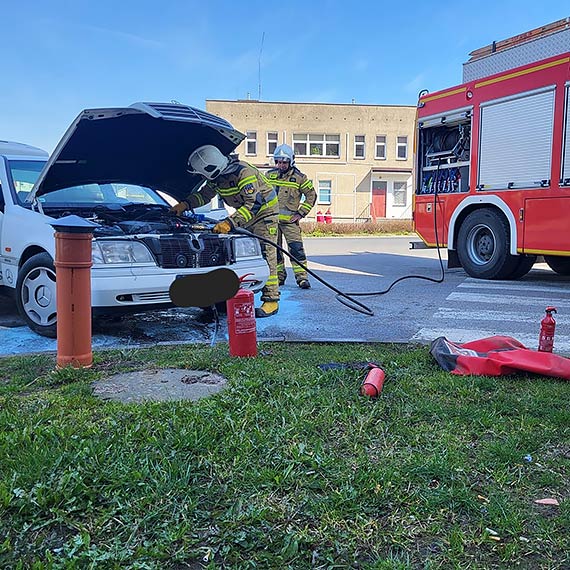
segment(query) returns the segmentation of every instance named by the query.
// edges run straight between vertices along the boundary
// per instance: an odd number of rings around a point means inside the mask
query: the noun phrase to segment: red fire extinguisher
[[[323,213],[321,212],[323,211],[318,211],[316,215],[316,222],[319,223],[323,223],[325,222],[325,218]]]
[[[552,352],[555,332],[556,322],[552,315],[553,311],[555,314],[557,311],[555,307],[550,306],[546,308],[546,316],[541,321],[541,325],[539,339],[538,351],[547,352]]]
[[[370,369],[364,380],[360,390],[361,395],[366,395],[374,398],[378,396],[382,390],[385,378],[385,373],[379,366],[373,363],[369,363],[368,365]]]
[[[257,356],[257,349],[256,326],[253,292],[240,287],[236,295],[226,301],[227,313],[227,321],[229,341],[229,352],[231,356],[245,357],[253,356]],[[246,277],[253,274],[246,274],[240,278],[240,283],[247,281]]]
[[[332,223],[332,214],[329,207],[325,213],[324,216],[324,220],[326,224],[328,224]]]

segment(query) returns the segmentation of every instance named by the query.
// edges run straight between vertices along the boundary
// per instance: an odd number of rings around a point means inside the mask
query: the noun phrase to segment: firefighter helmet
[[[188,160],[188,172],[192,174],[198,173],[204,176],[209,180],[213,180],[218,177],[223,170],[227,167],[229,160],[218,148],[212,145],[203,145],[191,153]]]
[[[294,164],[294,160],[295,158],[293,150],[290,146],[286,144],[281,145],[277,146],[273,155],[275,163],[279,160],[288,160],[291,166]]]

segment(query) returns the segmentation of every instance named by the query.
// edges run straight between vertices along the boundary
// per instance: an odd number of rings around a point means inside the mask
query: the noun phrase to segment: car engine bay
[[[190,213],[186,216],[180,217],[170,214],[168,205],[131,203],[122,205],[114,204],[81,205],[75,204],[72,208],[61,205],[44,207],[44,214],[57,218],[72,215],[77,215],[98,225],[93,232],[94,239],[100,240],[129,238],[142,242],[149,248],[161,268],[193,268],[223,266],[235,263],[235,256],[232,245],[232,236],[222,236],[211,232],[212,223],[208,222],[203,216]]]

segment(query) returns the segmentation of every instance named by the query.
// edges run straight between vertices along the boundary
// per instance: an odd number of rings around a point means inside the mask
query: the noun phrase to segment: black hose
[[[370,308],[352,297],[361,296],[377,296],[386,294],[398,283],[407,279],[418,279],[425,280],[436,283],[440,283],[444,281],[444,271],[439,242],[437,226],[437,181],[439,174],[441,159],[439,159],[435,176],[436,183],[434,189],[434,229],[439,262],[441,273],[440,278],[435,278],[418,275],[409,275],[401,277],[392,282],[388,288],[382,291],[366,292],[351,292],[347,293],[340,290],[326,281],[287,251],[276,243],[268,239],[255,234],[243,228],[235,227],[233,231],[236,233],[253,237],[274,247],[287,256],[325,286],[336,293],[336,299],[345,306],[362,314],[369,316],[374,316],[374,312]],[[214,223],[218,221],[210,218],[205,219]]]
[[[234,232],[256,238],[274,247],[286,255],[293,261],[300,266],[317,280],[337,294],[337,299],[350,308],[356,311],[373,317],[374,313],[369,307],[358,301],[350,298],[350,294],[344,293],[320,277],[286,250],[274,242],[266,238],[261,237],[243,228],[235,227]]]
[[[441,284],[444,281],[445,275],[439,242],[437,223],[437,186],[440,168],[441,158],[438,158],[437,168],[435,173],[434,194],[434,231],[441,274],[440,278],[435,278],[418,275],[407,275],[399,278],[392,282],[388,288],[382,291],[370,292],[365,293],[359,292],[346,293],[350,296],[379,296],[387,293],[398,283],[407,279],[419,279]],[[344,302],[340,299],[337,299],[341,302]]]
[[[215,304],[211,306],[211,308],[213,312],[215,321],[214,330],[211,341],[210,346],[213,347],[215,346],[216,339],[219,329],[220,322],[219,315],[216,305]]]

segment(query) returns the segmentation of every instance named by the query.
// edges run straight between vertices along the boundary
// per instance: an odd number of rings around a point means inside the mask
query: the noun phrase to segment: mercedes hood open
[[[181,201],[205,180],[199,175],[187,172],[189,155],[198,147],[207,144],[215,145],[226,155],[231,153],[245,137],[224,119],[189,106],[172,103],[136,103],[126,108],[87,109],[81,112],[69,128],[47,162],[31,192],[28,200],[59,189],[94,183],[103,184],[117,182],[134,184],[165,192]]]

